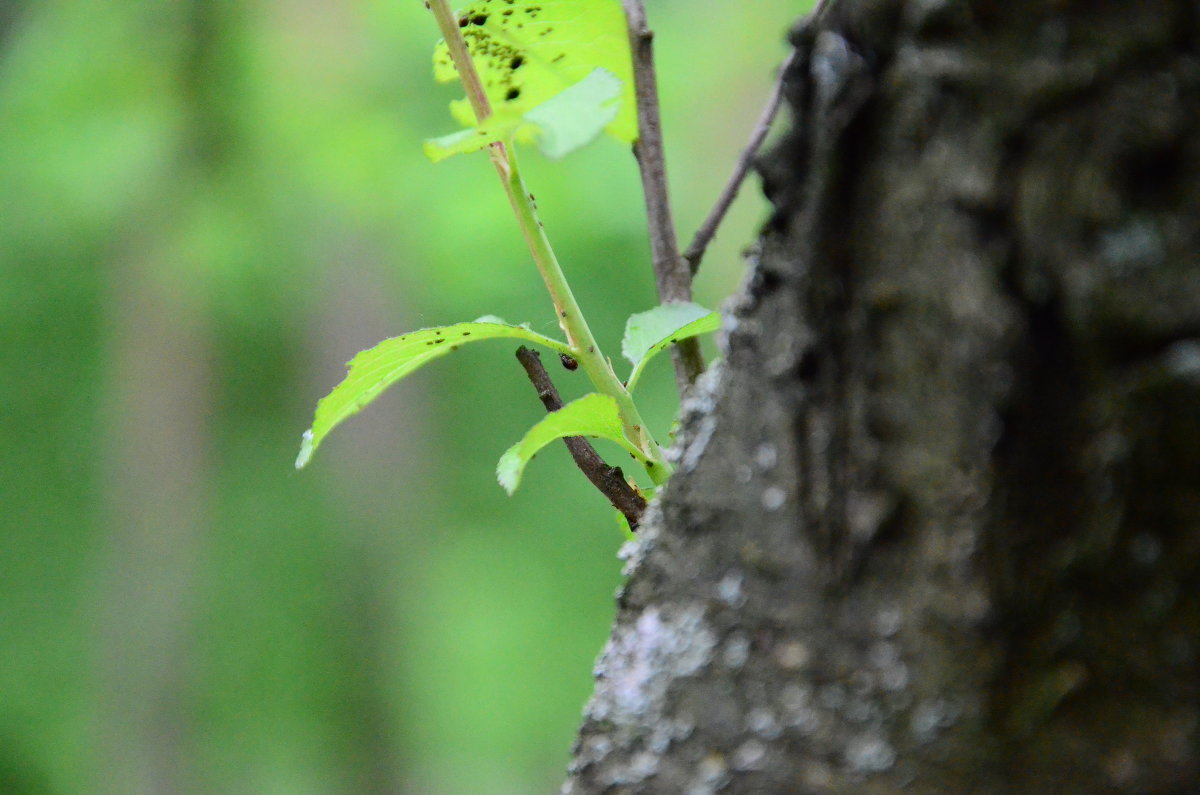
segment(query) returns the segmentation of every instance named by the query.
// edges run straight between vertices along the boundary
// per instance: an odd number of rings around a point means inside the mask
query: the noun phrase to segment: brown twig
[[[774,118],[781,103],[784,77],[794,57],[794,52],[788,56],[780,67],[776,81],[766,106],[757,121],[749,141],[743,150],[728,181],[724,187],[716,203],[696,233],[683,256],[693,276],[698,270],[701,259],[738,192],[769,132]]]
[[[608,466],[588,441],[583,437],[576,436],[563,439],[576,464],[589,480],[625,517],[631,529],[636,530],[647,504],[645,499],[626,481],[620,468]],[[521,345],[517,350],[516,356],[524,368],[540,399],[549,413],[563,408],[561,397],[541,362],[539,353]]]
[[[653,264],[659,301],[665,302],[679,302],[692,300],[691,270],[680,255],[669,201],[653,53],[653,34],[647,24],[642,0],[623,0],[633,57],[633,67],[638,116],[638,139],[633,148],[639,167],[645,198]],[[676,343],[672,352],[677,382],[681,395],[705,369],[698,342],[693,338]]]

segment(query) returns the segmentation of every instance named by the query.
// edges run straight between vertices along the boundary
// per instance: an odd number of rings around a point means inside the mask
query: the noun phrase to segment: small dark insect
[[[485,24],[488,18],[487,15],[482,14],[478,14],[471,18],[472,23],[478,26],[481,26]]]
[[[520,95],[520,89],[516,88],[510,88],[506,94],[506,100],[510,100],[509,101],[517,99]]]
[[[463,331],[465,332],[462,332],[462,336],[466,337],[471,335],[471,332],[467,331]]]
[[[524,59],[522,55],[517,55],[511,60],[510,64],[510,68],[514,70],[519,68],[523,65]]]
[[[569,371],[575,371],[578,367],[578,361],[572,357],[564,353],[560,353],[560,360],[564,368]]]

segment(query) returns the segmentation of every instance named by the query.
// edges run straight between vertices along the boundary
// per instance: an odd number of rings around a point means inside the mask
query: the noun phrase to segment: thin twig
[[[665,302],[691,301],[692,296],[691,271],[680,255],[669,201],[653,51],[653,34],[647,24],[642,0],[623,0],[629,31],[638,115],[638,139],[634,146],[634,153],[639,166],[645,199],[653,265],[659,301]],[[691,338],[675,344],[673,352],[677,383],[682,394],[705,368],[697,340]]]
[[[733,172],[723,189],[716,203],[698,230],[683,256],[692,275],[696,273],[706,250],[736,196],[769,132],[775,116],[781,103],[785,75],[795,56],[794,50],[780,66],[777,78],[765,108],[757,121],[749,141],[740,155]]]
[[[626,481],[620,468],[608,466],[588,441],[583,437],[576,436],[563,439],[576,464],[589,480],[625,517],[631,529],[636,530],[647,504],[645,499]],[[547,411],[552,412],[561,409],[563,404],[558,392],[541,362],[539,353],[521,345],[517,350],[516,354]]]

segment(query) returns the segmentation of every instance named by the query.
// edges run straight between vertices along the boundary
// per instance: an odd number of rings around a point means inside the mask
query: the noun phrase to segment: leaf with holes
[[[539,450],[558,439],[574,436],[584,436],[608,439],[615,442],[640,461],[645,461],[644,455],[624,435],[622,422],[616,402],[611,396],[593,392],[569,403],[558,410],[549,413],[529,430],[523,439],[504,453],[497,466],[497,479],[509,495],[513,494],[519,485],[525,467]]]
[[[489,339],[516,338],[533,342],[561,353],[570,354],[571,349],[563,343],[535,332],[526,327],[503,323],[497,318],[487,317],[474,322],[424,329],[384,341],[372,348],[359,353],[348,363],[348,375],[330,394],[318,402],[312,427],[304,433],[300,451],[295,464],[297,469],[305,466],[325,437],[341,422],[360,411],[377,397],[389,386],[433,360],[449,354],[465,344]]]
[[[628,389],[632,392],[646,364],[656,355],[677,341],[717,330],[720,326],[720,314],[690,302],[674,302],[660,305],[645,312],[633,315],[628,319],[622,344],[622,354],[634,365],[628,383]]]
[[[560,147],[564,129],[572,130],[568,138],[589,141],[594,133],[582,137],[579,129],[601,128],[617,139],[631,144],[637,137],[636,107],[633,92],[632,63],[624,14],[618,0],[478,0],[459,12],[459,26],[495,115],[480,126],[466,98],[451,103],[452,115],[471,130],[431,142],[431,156],[447,156],[511,137],[525,141],[536,140],[544,147]],[[442,83],[458,79],[447,45],[440,41],[434,53],[434,77]],[[553,104],[548,101],[572,87],[576,95],[569,101]]]

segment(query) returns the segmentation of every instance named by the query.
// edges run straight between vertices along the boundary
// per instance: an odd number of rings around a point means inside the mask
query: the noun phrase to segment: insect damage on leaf
[[[521,126],[526,114],[601,69],[616,79],[616,106],[597,125],[621,141],[632,142],[637,136],[636,109],[633,92],[632,66],[624,15],[619,0],[478,0],[458,13],[460,30],[497,119],[489,123],[488,127],[515,129],[518,139],[530,141],[544,124],[544,118],[529,119]],[[439,43],[434,54],[434,77],[441,82],[454,81],[458,76],[445,41]],[[475,126],[478,120],[466,99],[451,102],[451,112],[464,126]]]

